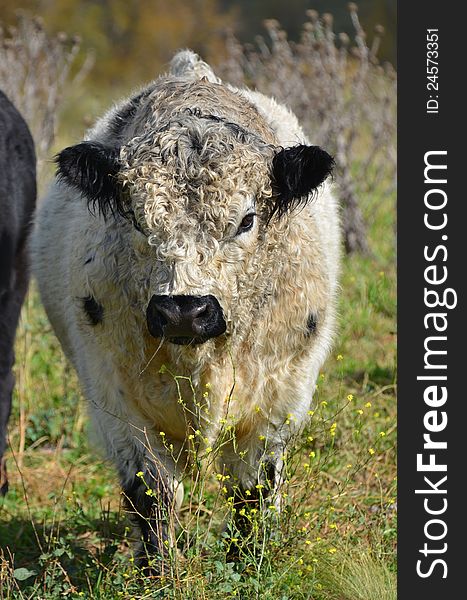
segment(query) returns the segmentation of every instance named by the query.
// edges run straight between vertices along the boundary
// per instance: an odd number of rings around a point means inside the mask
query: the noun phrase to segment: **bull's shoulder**
[[[284,105],[277,102],[275,99],[260,92],[251,90],[246,88],[235,90],[249,101],[249,102],[255,106],[261,116],[273,131],[280,145],[286,147],[293,146],[297,144],[310,144],[295,114]]]
[[[309,143],[295,115],[283,105],[262,93],[245,88],[240,89],[221,81],[215,74],[212,68],[191,50],[182,50],[175,55],[171,62],[169,73],[159,77],[134,93],[128,98],[116,104],[100,118],[92,129],[88,131],[86,138],[111,145],[120,144],[147,129],[147,120],[153,119],[152,126],[170,119],[172,115],[186,109],[199,110],[204,114],[211,114],[230,119],[234,122],[242,121],[241,125],[247,124],[251,128],[260,132],[265,137],[265,141],[278,143],[284,146],[290,146],[300,143]]]
[[[136,114],[143,103],[151,94],[157,86],[157,79],[144,87],[137,90],[129,97],[118,102],[107,111],[86,134],[85,139],[97,141],[109,145],[118,145],[122,143],[128,135],[128,130],[131,126]]]
[[[211,66],[202,60],[201,57],[194,52],[188,49],[178,51],[171,60],[170,67],[170,74],[175,77],[180,77],[189,80],[199,80],[204,78],[211,82],[220,84],[222,83],[221,79],[216,76]]]
[[[277,143],[271,125],[282,120],[282,113],[273,120],[267,115],[287,110],[261,94],[235,88],[217,78],[210,66],[190,51],[183,51],[175,56],[171,64],[171,71],[166,75],[162,75],[126,99],[122,100],[105,113],[87,133],[86,139],[113,146],[124,145],[127,141],[144,134],[151,130],[157,130],[184,113],[196,114],[217,117],[224,121],[234,123],[264,138],[266,142]],[[295,128],[299,127],[295,120]]]

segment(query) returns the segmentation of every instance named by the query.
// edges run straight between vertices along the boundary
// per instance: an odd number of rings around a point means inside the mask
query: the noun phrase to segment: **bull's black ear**
[[[119,156],[119,150],[96,142],[87,141],[64,149],[56,156],[57,170],[57,177],[78,190],[86,197],[88,206],[91,210],[100,212],[105,217],[109,214],[126,214],[121,197],[121,191],[116,177],[120,169]]]
[[[312,196],[312,192],[331,174],[334,164],[333,158],[325,151],[317,146],[298,145],[298,146],[282,149],[273,158],[272,166],[275,195],[274,203],[271,210],[270,217],[276,215],[280,217],[288,211],[305,204]]]

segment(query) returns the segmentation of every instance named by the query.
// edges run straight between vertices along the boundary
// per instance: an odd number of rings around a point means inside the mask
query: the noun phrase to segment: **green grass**
[[[116,474],[88,441],[86,413],[74,372],[64,359],[33,286],[26,301],[17,340],[17,384],[10,426],[10,450],[7,454],[11,492],[0,503],[0,598],[58,599],[62,597],[106,599],[133,598],[227,599],[234,598],[341,600],[395,600],[396,529],[395,402],[395,284],[394,199],[373,199],[369,206],[371,256],[346,256],[341,280],[340,333],[319,380],[315,412],[296,449],[289,458],[283,513],[269,522],[252,514],[253,534],[249,545],[241,547],[240,560],[233,564],[225,558],[235,532],[221,527],[231,507],[214,473],[208,472],[188,486],[177,532],[177,551],[172,551],[169,571],[164,579],[145,579],[135,566],[131,554],[132,532],[122,506]]]

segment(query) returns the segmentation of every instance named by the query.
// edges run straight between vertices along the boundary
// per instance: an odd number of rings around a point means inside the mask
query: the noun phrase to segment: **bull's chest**
[[[123,377],[123,384],[125,400],[131,407],[131,412],[135,411],[146,425],[147,429],[161,435],[180,441],[187,439],[190,435],[201,436],[210,440],[215,437],[217,429],[222,422],[223,402],[222,398],[223,394],[219,394],[218,383],[214,386],[198,375],[180,374],[159,359],[160,365],[152,365],[136,377]]]

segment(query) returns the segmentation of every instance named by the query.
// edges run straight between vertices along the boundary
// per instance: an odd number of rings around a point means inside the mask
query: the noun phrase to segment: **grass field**
[[[228,528],[221,534],[223,521],[230,509],[216,471],[201,474],[186,491],[178,532],[178,551],[173,551],[168,575],[162,579],[145,579],[135,567],[131,554],[131,528],[123,510],[115,472],[89,441],[86,412],[74,372],[64,359],[33,286],[26,301],[17,340],[16,389],[10,427],[10,449],[8,459],[10,490],[6,498],[0,500],[0,598],[56,599],[61,598],[166,598],[197,599],[236,598],[342,600],[395,600],[396,492],[395,250],[394,229],[394,198],[373,198],[366,203],[371,255],[345,257],[341,281],[340,326],[335,348],[320,377],[314,414],[289,462],[282,515],[267,526],[253,514],[253,543],[241,551],[238,563],[227,562],[227,552],[234,534]]]

